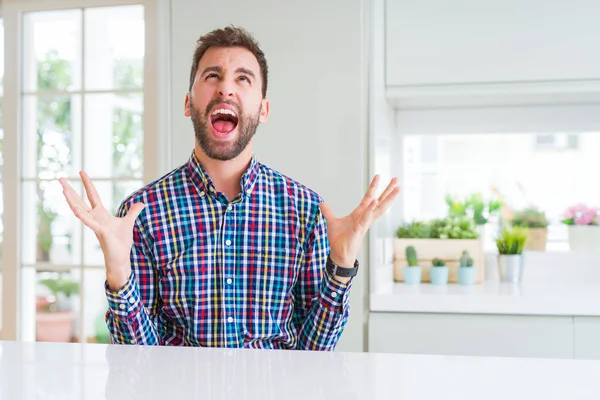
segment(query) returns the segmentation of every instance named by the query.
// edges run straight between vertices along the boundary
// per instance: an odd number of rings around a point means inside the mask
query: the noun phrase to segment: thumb
[[[322,202],[319,205],[319,207],[326,221],[329,221],[336,218],[332,211],[330,206],[326,203]]]
[[[125,218],[128,219],[129,222],[133,223],[138,216],[145,207],[145,204],[141,203],[136,203],[131,206],[131,207],[127,213]]]

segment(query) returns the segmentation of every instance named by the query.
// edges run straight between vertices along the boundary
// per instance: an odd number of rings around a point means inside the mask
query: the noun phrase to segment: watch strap
[[[327,271],[331,274],[335,276],[344,277],[352,277],[356,275],[358,271],[359,263],[356,259],[353,268],[347,268],[339,266],[333,262],[329,256],[328,256],[326,265]]]

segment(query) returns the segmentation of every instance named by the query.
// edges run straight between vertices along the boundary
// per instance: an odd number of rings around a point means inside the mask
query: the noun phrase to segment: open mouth
[[[228,108],[216,107],[212,112],[210,116],[211,125],[216,132],[222,134],[227,134],[233,131],[237,127],[238,123],[238,117],[235,111]]]

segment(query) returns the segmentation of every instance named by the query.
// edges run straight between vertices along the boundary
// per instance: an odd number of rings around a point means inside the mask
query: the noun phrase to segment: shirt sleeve
[[[106,320],[110,333],[112,343],[119,344],[159,345],[160,341],[157,326],[157,312],[159,304],[159,297],[157,291],[157,276],[153,260],[149,252],[145,251],[146,247],[140,221],[145,211],[144,209],[137,219],[133,229],[133,244],[130,256],[130,260],[132,272],[124,286],[117,291],[112,291],[105,281],[105,291],[108,302],[109,308],[106,314]],[[121,217],[126,214],[128,206],[123,203],[117,212],[117,216]]]
[[[349,311],[349,295],[352,284],[353,278],[347,284],[337,281],[326,269],[326,262],[330,251],[325,220],[319,209],[315,223],[308,237],[308,242],[304,255],[298,281],[294,289],[295,302],[294,321],[298,331],[298,349],[329,351],[334,350],[347,322]]]

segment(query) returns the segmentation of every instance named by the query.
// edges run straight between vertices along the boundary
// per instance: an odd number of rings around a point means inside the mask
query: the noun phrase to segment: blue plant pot
[[[422,269],[421,266],[405,266],[404,269],[404,279],[405,283],[411,285],[415,285],[420,284],[421,280]]]
[[[471,285],[475,284],[476,278],[476,268],[474,267],[459,267],[458,270],[458,278],[459,284],[464,285]]]
[[[435,285],[443,285],[448,283],[448,276],[449,270],[447,266],[435,267],[432,266],[430,269],[431,283]]]

